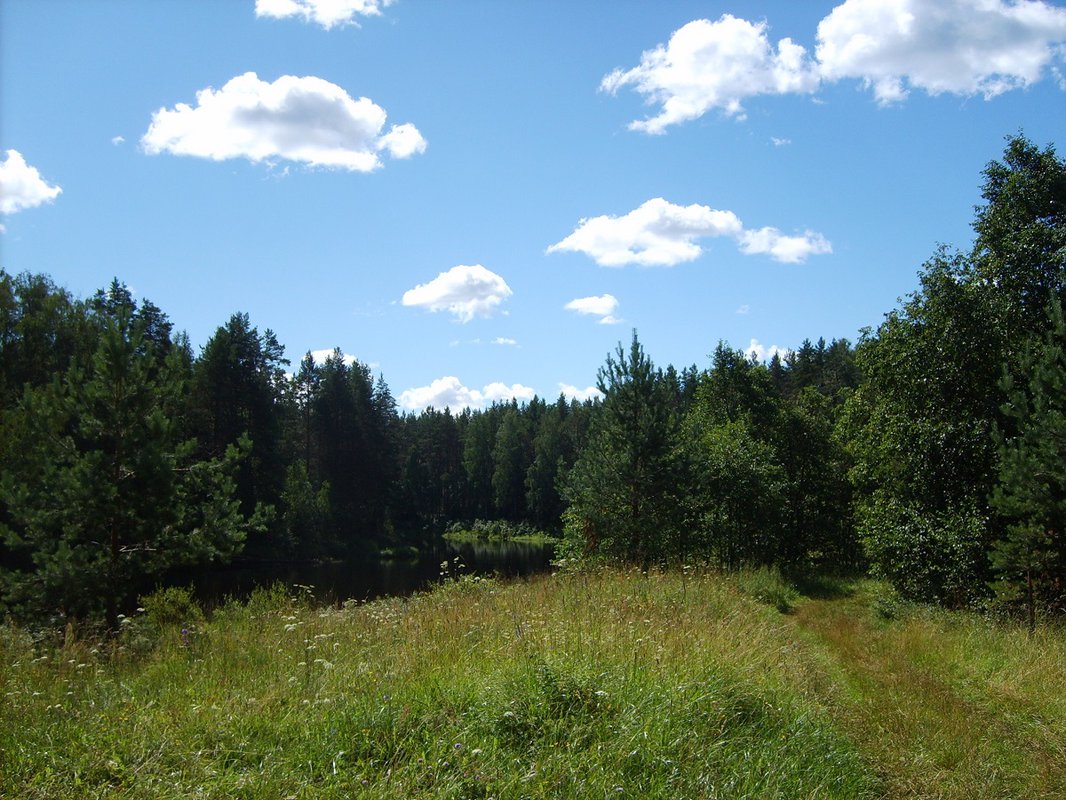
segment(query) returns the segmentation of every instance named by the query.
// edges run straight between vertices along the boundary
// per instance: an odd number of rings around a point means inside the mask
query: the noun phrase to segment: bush
[[[204,615],[190,588],[182,587],[166,587],[140,598],[139,602],[144,611],[143,619],[146,624],[157,631],[162,631],[168,628],[177,627],[189,629],[203,623]]]
[[[962,507],[940,512],[928,512],[891,501],[877,501],[860,514],[860,533],[875,576],[888,580],[903,599],[959,607],[971,605],[986,596],[987,561],[985,556],[986,522],[973,507]]]

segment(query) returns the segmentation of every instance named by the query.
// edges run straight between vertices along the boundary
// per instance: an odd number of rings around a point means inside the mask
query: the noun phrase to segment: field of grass
[[[768,572],[731,577],[681,572],[646,575],[608,571],[587,574],[562,574],[506,585],[466,578],[414,597],[324,609],[277,589],[220,609],[208,621],[172,602],[157,604],[128,623],[117,645],[75,636],[49,644],[13,627],[0,627],[0,797],[23,798],[880,798],[1060,798],[1066,796],[1066,632],[1050,627],[1028,637],[1023,628],[965,615],[906,608],[885,600],[883,586],[870,582],[826,582],[792,588]]]

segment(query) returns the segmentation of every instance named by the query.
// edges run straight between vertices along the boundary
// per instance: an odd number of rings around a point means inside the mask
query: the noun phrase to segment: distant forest
[[[197,354],[159,306],[134,297],[118,279],[86,300],[74,297],[45,275],[0,273],[0,611],[41,624],[72,619],[100,620],[114,628],[128,587],[150,587],[174,566],[247,560],[302,560],[369,557],[387,549],[425,547],[449,526],[499,520],[509,530],[536,529],[560,536],[560,558],[657,566],[705,564],[724,569],[764,565],[786,570],[870,571],[889,580],[904,598],[952,605],[1005,608],[1029,617],[1066,610],[1066,349],[1066,162],[1018,135],[983,173],[983,205],[976,209],[972,250],[939,249],[919,271],[919,287],[856,342],[817,339],[764,364],[721,342],[706,366],[656,367],[634,335],[609,356],[597,375],[602,400],[537,399],[476,410],[399,413],[386,380],[336,351],[321,364],[308,356],[291,365],[273,333],[238,312],[220,326]]]

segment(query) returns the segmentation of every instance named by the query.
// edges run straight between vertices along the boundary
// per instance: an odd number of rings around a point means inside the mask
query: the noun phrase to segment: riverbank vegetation
[[[486,520],[478,519],[470,523],[455,522],[448,526],[443,535],[446,540],[458,542],[462,541],[519,542],[534,544],[553,544],[557,542],[557,537],[535,528],[526,522],[512,523],[502,520]]]
[[[400,414],[385,379],[338,351],[318,362],[308,353],[294,369],[273,333],[236,312],[196,354],[162,311],[116,281],[87,300],[75,298],[43,276],[0,273],[0,607],[32,628],[95,619],[117,631],[120,610],[179,566],[232,560],[325,559],[420,550],[451,525],[533,529],[562,535],[561,558],[651,567],[703,562],[725,570],[872,570],[906,599],[1024,615],[1031,627],[1066,610],[1066,333],[1061,308],[1066,292],[1066,162],[1018,135],[985,171],[969,251],[938,250],[919,272],[919,288],[857,342],[812,340],[764,364],[721,342],[706,367],[657,368],[636,336],[609,355],[599,374],[600,399],[514,402],[455,413],[447,409]]]
[[[428,594],[322,608],[277,586],[204,616],[179,589],[152,596],[114,638],[81,638],[74,629],[40,639],[9,625],[0,630],[0,796],[32,798],[306,797],[327,798],[713,797],[810,798],[938,797],[943,798],[1061,797],[1066,791],[1066,634],[1054,625],[1028,635],[1025,625],[902,603],[883,582],[837,579],[788,585],[773,572],[725,574],[688,568],[662,572],[604,570],[563,573],[505,585],[470,577],[447,581]],[[790,614],[774,607],[788,594]]]

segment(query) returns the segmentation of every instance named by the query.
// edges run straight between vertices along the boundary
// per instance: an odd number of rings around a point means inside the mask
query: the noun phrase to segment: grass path
[[[973,626],[973,620],[954,620],[948,615],[929,614],[885,623],[871,613],[869,591],[861,587],[848,597],[804,600],[790,618],[800,634],[820,646],[828,668],[844,691],[834,713],[843,730],[855,741],[884,779],[893,798],[1066,798],[1066,718],[1060,701],[1066,691],[1063,663],[1054,664],[1054,653],[1061,653],[1061,639],[1050,639],[1051,651],[1013,630],[991,633]],[[1016,663],[1034,670],[1046,661],[1048,668],[1043,678],[1034,674],[1009,674]],[[1039,689],[1038,695],[1019,691],[1018,681],[1028,682]]]

